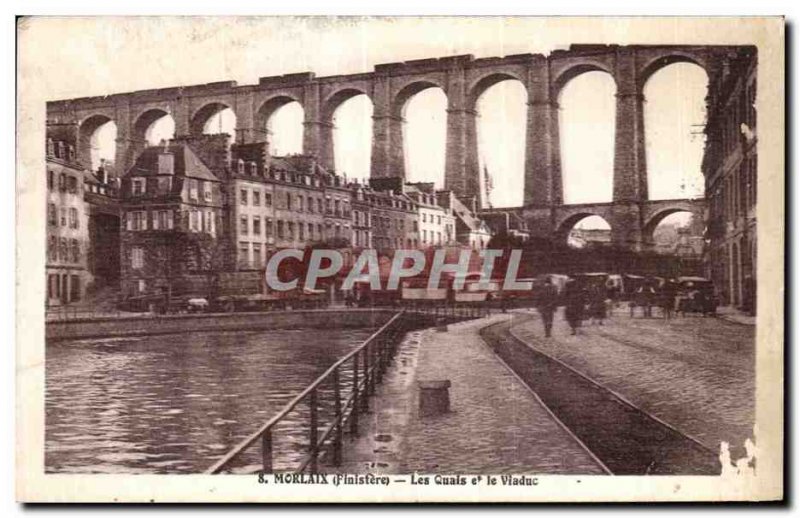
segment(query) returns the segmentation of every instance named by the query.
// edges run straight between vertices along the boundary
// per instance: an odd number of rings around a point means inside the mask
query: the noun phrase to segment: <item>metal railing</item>
[[[237,471],[236,463],[246,456],[254,457],[251,447],[260,443],[260,470],[252,470],[272,474],[276,458],[276,434],[280,425],[288,421],[301,422],[292,430],[285,430],[288,435],[295,434],[294,440],[283,439],[286,444],[298,448],[297,435],[308,437],[301,445],[303,451],[298,463],[291,469],[297,473],[318,471],[320,456],[325,454],[333,466],[341,466],[345,427],[353,436],[358,435],[360,414],[369,411],[369,397],[375,394],[376,386],[381,383],[385,372],[396,352],[399,342],[408,330],[426,326],[425,318],[419,318],[420,314],[433,318],[433,323],[447,322],[476,318],[486,315],[487,311],[479,307],[435,307],[402,309],[358,347],[335,363],[256,431],[244,439],[229,452],[206,470],[206,475]]]

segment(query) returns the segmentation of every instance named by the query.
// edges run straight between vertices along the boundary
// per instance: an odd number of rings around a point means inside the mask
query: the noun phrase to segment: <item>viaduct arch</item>
[[[705,69],[711,85],[724,72],[727,61],[743,48],[732,46],[631,45],[572,45],[569,49],[552,51],[549,55],[525,54],[479,59],[466,55],[375,65],[373,72],[317,78],[312,72],[260,78],[258,84],[240,86],[232,81],[48,102],[47,121],[78,125],[78,157],[88,164],[86,138],[100,121],[113,120],[118,126],[116,162],[120,171],[131,165],[142,145],[142,125],[158,112],[168,113],[174,117],[176,137],[201,133],[204,122],[223,107],[230,107],[236,115],[236,141],[244,143],[266,141],[266,121],[279,106],[296,100],[304,109],[303,153],[314,154],[328,169],[334,169],[332,116],[337,106],[354,95],[366,94],[373,103],[373,128],[371,170],[372,177],[405,177],[402,130],[404,122],[401,108],[412,95],[428,87],[440,87],[447,96],[447,141],[445,155],[445,187],[465,199],[480,196],[476,125],[476,102],[481,93],[500,80],[517,79],[526,87],[528,101],[524,177],[524,206],[515,210],[526,216],[533,233],[552,235],[557,232],[559,211],[564,211],[558,123],[558,97],[562,88],[576,76],[589,71],[604,71],[612,76],[617,86],[613,201],[609,207],[613,241],[640,248],[648,222],[647,173],[644,144],[643,87],[648,78],[659,69],[676,62],[691,62]]]

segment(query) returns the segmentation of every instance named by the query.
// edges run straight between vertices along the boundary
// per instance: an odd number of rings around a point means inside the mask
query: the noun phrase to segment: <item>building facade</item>
[[[159,293],[173,295],[208,292],[212,290],[215,275],[224,270],[225,248],[221,239],[223,198],[220,181],[187,142],[146,148],[122,178],[120,197],[122,224],[121,235],[121,292],[125,296],[148,295]]]
[[[46,307],[59,306],[82,300],[85,296],[87,287],[93,280],[87,264],[87,256],[89,249],[89,230],[86,204],[84,199],[85,177],[91,174],[77,161],[74,144],[67,140],[48,137],[46,155],[47,205],[47,241],[46,274],[47,284]]]
[[[451,209],[439,205],[436,196],[433,183],[418,183],[416,184],[406,184],[405,189],[406,195],[414,201],[418,210],[417,222],[419,227],[419,247],[424,248],[450,246],[456,244],[455,218]]]
[[[757,126],[755,106],[757,57],[755,48],[742,47],[727,58],[718,72],[710,78],[707,103],[706,148],[702,167],[705,178],[705,192],[709,208],[705,257],[706,274],[714,281],[723,304],[751,311],[755,311],[756,261],[757,240],[756,227],[757,178]]]

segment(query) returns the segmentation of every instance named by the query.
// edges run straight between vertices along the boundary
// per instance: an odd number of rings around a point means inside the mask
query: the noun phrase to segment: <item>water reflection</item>
[[[369,336],[371,329],[358,330],[325,330],[323,340],[312,330],[198,333],[125,339],[84,340],[59,343],[48,347],[46,353],[46,424],[45,463],[47,472],[98,473],[196,473],[202,471],[278,411],[287,402],[339,358]],[[297,449],[302,450],[302,437],[284,439],[298,443]]]

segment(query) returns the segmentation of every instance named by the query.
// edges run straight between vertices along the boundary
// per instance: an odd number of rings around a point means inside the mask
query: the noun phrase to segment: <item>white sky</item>
[[[251,85],[261,77],[313,70],[319,76],[369,71],[379,63],[471,53],[477,57],[498,56],[527,52],[545,52],[574,43],[600,41],[576,22],[572,36],[550,30],[538,20],[497,18],[371,19],[304,19],[238,18],[232,31],[226,19],[74,19],[63,43],[41,49],[50,64],[45,80],[55,99],[228,80]],[[676,64],[661,70],[646,84],[646,134],[650,194],[653,199],[702,195],[703,180],[699,169],[703,143],[700,126],[704,119],[705,73],[694,65]],[[610,201],[613,161],[614,83],[601,72],[583,74],[567,85],[561,98],[561,139],[565,198],[567,202]],[[509,80],[492,87],[479,101],[479,157],[493,178],[492,205],[513,207],[521,202],[524,155],[525,93],[521,84]],[[410,99],[406,112],[406,174],[411,181],[434,180],[440,185],[444,175],[445,100],[441,91],[429,89]],[[345,103],[335,114],[336,169],[352,178],[365,178],[369,173],[371,104],[364,96]],[[270,121],[273,151],[280,154],[302,151],[302,108],[287,104]],[[112,130],[97,136],[101,149],[114,141]],[[171,134],[172,128],[153,128],[152,141]],[[233,124],[224,119],[209,122],[211,130]],[[181,41],[180,54],[164,51]],[[408,34],[426,35],[409,44]],[[108,159],[114,152],[102,150]]]

